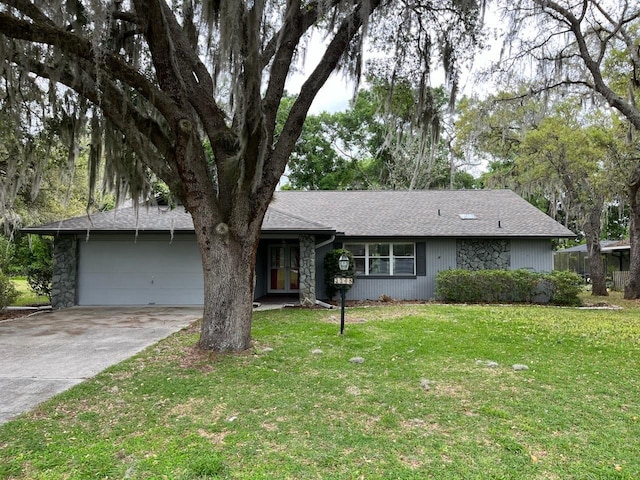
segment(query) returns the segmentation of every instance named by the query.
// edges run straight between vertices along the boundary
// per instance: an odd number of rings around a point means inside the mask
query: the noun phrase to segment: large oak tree
[[[92,166],[105,156],[109,162],[108,171],[128,179],[135,196],[141,192],[139,177],[163,179],[192,216],[204,272],[204,313],[199,346],[220,351],[237,351],[249,348],[255,256],[263,217],[298,137],[311,104],[331,73],[340,68],[358,77],[362,70],[365,39],[368,51],[377,49],[392,75],[412,76],[418,84],[428,86],[433,52],[441,51],[454,92],[460,53],[468,51],[478,25],[479,7],[475,1],[335,0],[181,0],[1,0],[0,5],[0,71],[6,82],[3,102],[28,108],[23,93],[40,90],[52,105],[61,100],[85,106],[92,130]],[[288,113],[281,132],[275,136],[276,117],[288,78],[313,30],[326,34],[326,49],[308,75]]]
[[[634,166],[634,173],[629,177],[628,186],[631,215],[630,238],[631,252],[630,280],[625,289],[625,298],[640,298],[640,145],[638,138],[640,127],[640,110],[637,99],[640,88],[640,3],[636,0],[517,0],[504,8],[505,16],[512,21],[508,36],[507,54],[501,58],[498,70],[508,80],[515,79],[518,85],[525,79],[530,81],[530,93],[545,93],[557,89],[582,94],[586,103],[592,95],[598,95],[625,118],[630,127],[630,144],[625,162]]]

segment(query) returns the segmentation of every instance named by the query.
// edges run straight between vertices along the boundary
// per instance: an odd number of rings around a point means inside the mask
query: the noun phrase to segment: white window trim
[[[351,251],[353,258],[364,258],[365,274],[358,273],[357,276],[371,276],[390,277],[394,276],[399,277],[411,277],[416,276],[416,246],[415,242],[345,242],[344,247],[347,251],[349,245],[363,245],[365,248],[365,256],[355,256]],[[389,274],[373,273],[372,275],[369,271],[369,260],[372,258],[376,258],[389,259]],[[404,273],[398,274],[394,273],[394,258],[407,259],[411,258],[413,261],[413,273]],[[378,244],[389,245],[389,256],[370,256],[369,251],[369,246]],[[393,250],[394,245],[412,245],[413,249],[413,256],[406,256],[394,257]]]

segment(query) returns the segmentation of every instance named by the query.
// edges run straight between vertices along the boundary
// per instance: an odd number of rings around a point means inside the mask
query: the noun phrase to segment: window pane
[[[366,273],[365,270],[365,259],[363,258],[354,258],[355,268],[355,273],[358,274],[364,275]]]
[[[298,270],[291,270],[290,273],[289,277],[289,281],[290,285],[289,286],[290,290],[298,290],[299,288],[299,275]]]
[[[369,258],[369,275],[390,275],[390,262],[388,258]]]
[[[414,244],[394,244],[393,247],[393,252],[394,256],[408,256],[413,257],[414,255]]]
[[[360,256],[364,257],[365,255],[365,245],[363,244],[344,244],[344,249],[348,250],[354,256]]]
[[[394,258],[394,275],[414,275],[414,258]]]
[[[369,247],[369,255],[372,256],[389,256],[389,244],[370,244]]]

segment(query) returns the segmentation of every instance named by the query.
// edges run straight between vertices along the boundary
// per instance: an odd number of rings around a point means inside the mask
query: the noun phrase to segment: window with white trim
[[[416,271],[415,262],[415,243],[346,243],[343,247],[352,254],[355,265],[355,271],[357,275],[410,276],[414,276]]]

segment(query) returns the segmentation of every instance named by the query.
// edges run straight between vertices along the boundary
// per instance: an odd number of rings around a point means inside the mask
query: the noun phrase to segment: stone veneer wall
[[[315,253],[315,237],[311,235],[300,235],[299,242],[300,253],[299,276],[299,292],[300,304],[303,306],[315,306],[316,298],[316,284],[315,280],[316,276]]]
[[[68,236],[56,237],[54,242],[53,263],[52,294],[51,296],[52,308],[57,309],[70,307],[76,305],[77,273],[77,241],[75,237]]]
[[[457,268],[462,269],[476,271],[474,270],[494,269],[509,270],[511,263],[510,241],[506,240],[487,240],[475,239],[473,240],[457,240],[456,245],[456,258]]]

